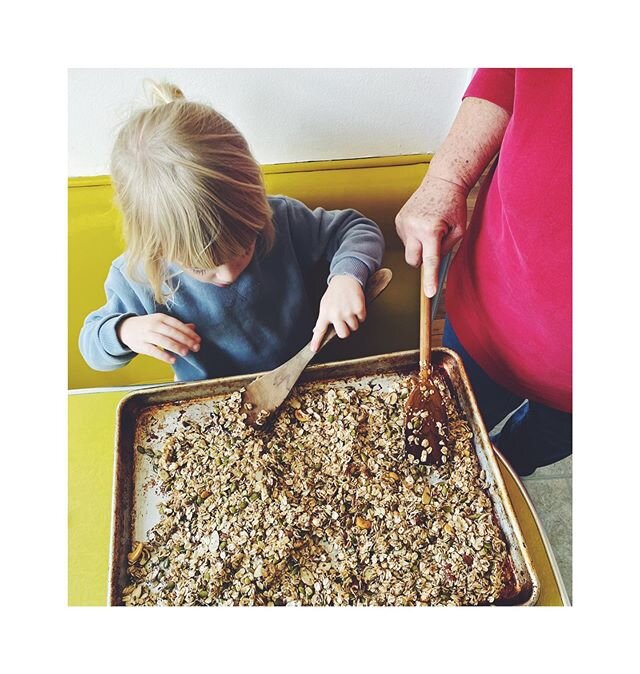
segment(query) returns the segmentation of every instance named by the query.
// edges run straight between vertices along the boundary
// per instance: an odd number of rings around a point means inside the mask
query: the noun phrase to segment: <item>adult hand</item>
[[[161,313],[156,313],[148,315],[129,317],[120,322],[117,328],[117,334],[121,342],[136,353],[148,355],[170,364],[175,363],[175,357],[171,352],[185,356],[191,351],[196,352],[200,349],[201,339],[195,331],[195,325],[191,323],[186,324],[177,319]]]
[[[414,267],[424,266],[424,292],[429,297],[433,297],[437,290],[438,269],[441,256],[447,254],[464,235],[467,222],[466,187],[428,174],[423,182],[405,204],[396,217],[396,229],[405,246],[405,258],[407,263]]]
[[[331,280],[327,290],[321,300],[318,318],[313,331],[313,336],[310,346],[313,352],[318,350],[328,327],[332,324],[338,337],[345,338],[353,331],[357,330],[360,324],[366,317],[366,302],[363,290],[359,282],[352,275],[336,275]]]

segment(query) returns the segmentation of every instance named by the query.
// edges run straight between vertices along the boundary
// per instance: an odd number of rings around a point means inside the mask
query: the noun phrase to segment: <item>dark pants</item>
[[[528,475],[534,472],[536,468],[554,463],[572,454],[572,415],[525,399],[509,391],[492,380],[469,355],[459,341],[448,320],[446,320],[442,345],[458,353],[462,360],[473,390],[486,427],[489,432],[509,414],[518,408],[507,421],[499,433],[491,439],[519,475]]]

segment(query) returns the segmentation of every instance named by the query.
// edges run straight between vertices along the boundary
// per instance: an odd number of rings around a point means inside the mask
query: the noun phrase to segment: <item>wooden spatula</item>
[[[432,300],[425,295],[423,274],[421,272],[420,289],[420,367],[418,375],[413,381],[413,388],[406,403],[405,440],[405,449],[423,464],[440,464],[443,458],[442,447],[447,445],[447,415],[441,394],[436,383],[438,375],[434,373],[431,363],[431,346]],[[450,258],[445,258],[442,263],[439,285],[440,292]]]
[[[302,372],[317,353],[312,351],[309,343],[288,361],[274,370],[262,375],[248,385],[242,397],[243,411],[247,416],[246,422],[257,427],[263,426],[274,412],[286,399]],[[365,298],[368,306],[387,286],[391,280],[392,274],[391,270],[385,268],[377,271],[369,278],[365,291]],[[322,348],[336,336],[334,328],[330,326],[318,350]]]

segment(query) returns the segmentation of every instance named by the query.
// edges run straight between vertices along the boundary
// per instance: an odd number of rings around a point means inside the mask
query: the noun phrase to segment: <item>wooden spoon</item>
[[[274,370],[262,375],[248,385],[242,397],[243,411],[247,414],[246,422],[257,427],[263,426],[276,409],[282,404],[289,394],[302,372],[317,353],[312,351],[309,343],[288,361]],[[365,291],[365,298],[368,306],[387,286],[391,280],[392,274],[391,270],[385,268],[379,270],[370,276]],[[321,343],[318,351],[336,336],[334,328],[330,326]]]
[[[442,462],[442,447],[447,444],[447,427],[448,419],[440,391],[437,384],[438,375],[434,373],[430,360],[431,349],[432,300],[424,294],[423,274],[421,271],[420,290],[420,369],[417,378],[413,378],[413,388],[405,404],[406,418],[404,435],[405,439],[405,449],[423,464],[438,464]],[[448,266],[448,260],[444,263]]]

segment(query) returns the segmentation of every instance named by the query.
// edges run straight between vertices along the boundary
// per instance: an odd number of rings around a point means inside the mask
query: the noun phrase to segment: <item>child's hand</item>
[[[366,317],[366,304],[363,289],[355,278],[349,275],[337,275],[331,279],[327,290],[321,300],[318,319],[313,331],[313,336],[310,346],[313,351],[317,351],[329,325],[333,324],[335,330],[338,337],[345,338],[353,331],[357,330],[360,324]]]
[[[199,350],[202,338],[195,332],[195,325],[191,323],[185,324],[179,320],[161,313],[149,315],[129,317],[123,320],[117,327],[117,333],[120,341],[136,353],[148,355],[170,364],[175,363],[175,356],[168,352],[176,353],[185,356],[191,350],[195,352]]]

